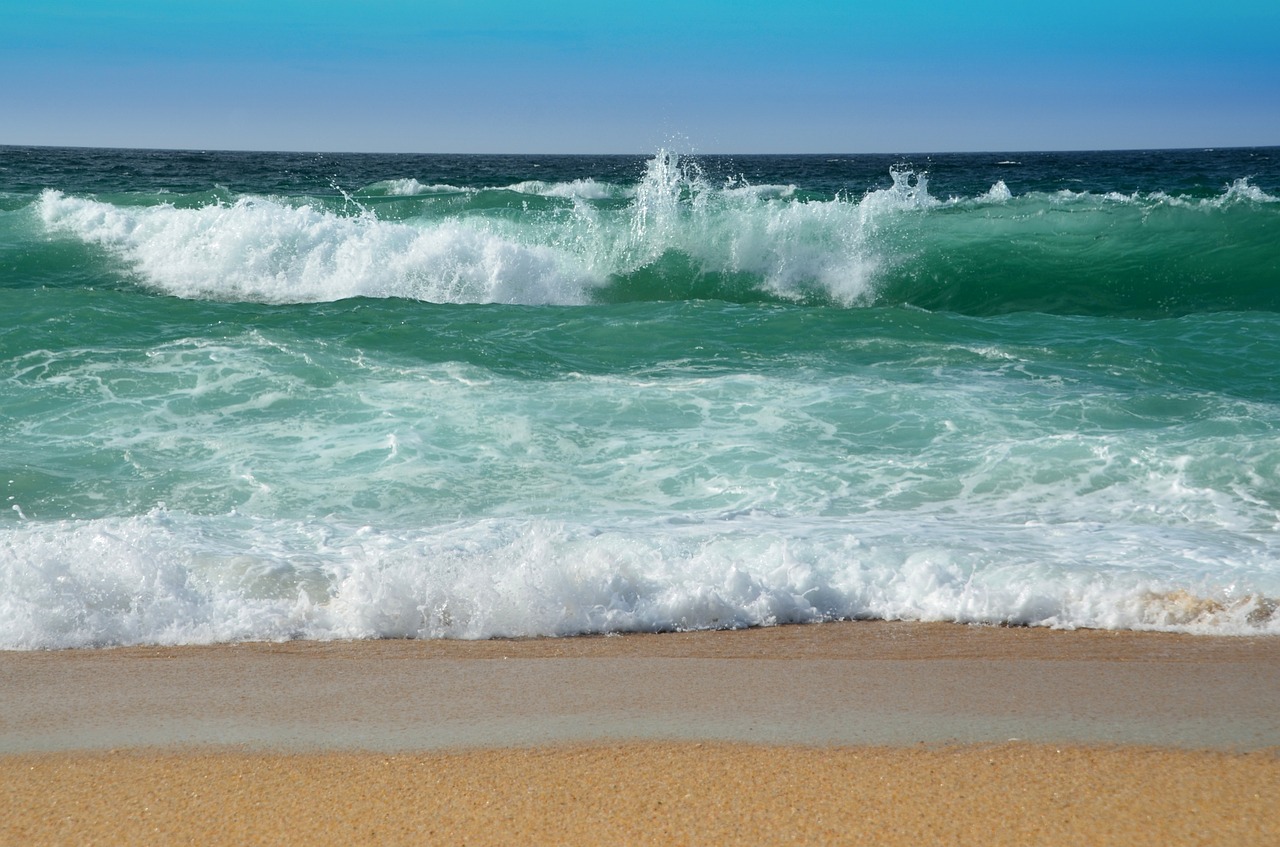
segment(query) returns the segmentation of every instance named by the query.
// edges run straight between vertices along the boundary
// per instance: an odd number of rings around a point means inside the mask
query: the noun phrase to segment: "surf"
[[[470,158],[28,151],[35,165],[1,172],[0,299],[10,319],[0,330],[0,646],[11,649],[303,638],[477,638],[762,626],[850,619],[944,620],[995,625],[1152,629],[1225,635],[1275,634],[1278,582],[1280,314],[1272,308],[1277,180],[1256,151],[1171,156],[1163,171],[1135,154],[888,158],[756,157]]]
[[[135,284],[173,296],[270,303],[322,302],[358,297],[394,297],[441,303],[497,303],[564,306],[639,300],[716,299],[734,302],[794,302],[841,307],[898,305],[984,316],[1018,311],[1150,317],[1214,311],[1280,310],[1280,289],[1273,283],[1280,258],[1280,201],[1241,177],[1209,199],[1152,193],[1033,192],[1015,196],[1001,180],[974,197],[933,197],[926,173],[892,170],[889,185],[854,196],[819,198],[798,193],[794,185],[749,185],[739,178],[714,185],[694,160],[663,152],[651,159],[634,187],[581,180],[562,183],[526,182],[488,189],[391,181],[333,199],[245,195],[189,205],[162,195],[148,202],[124,204],[45,190],[33,207],[46,234],[102,250]]]

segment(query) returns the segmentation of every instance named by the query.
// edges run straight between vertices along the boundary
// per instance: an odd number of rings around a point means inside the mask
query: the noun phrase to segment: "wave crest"
[[[1280,309],[1274,276],[1280,228],[1277,200],[1242,177],[1214,197],[1195,199],[1162,193],[1015,192],[1001,179],[976,196],[941,199],[930,193],[927,173],[891,168],[889,185],[861,195],[815,198],[790,185],[753,185],[740,178],[712,185],[696,160],[662,151],[649,160],[639,181],[628,187],[586,179],[563,182],[527,181],[489,190],[424,184],[411,179],[375,183],[358,196],[394,198],[394,203],[367,203],[346,195],[340,208],[326,208],[324,201],[245,196],[195,204],[172,197],[157,205],[119,205],[46,191],[36,206],[46,230],[99,246],[122,258],[144,285],[178,296],[286,303],[361,297],[407,297],[435,302],[569,305],[626,300],[698,299],[804,301],[847,307],[882,304],[986,314],[1025,310],[1088,314],[1155,315],[1230,309]]]
[[[163,206],[131,208],[67,196],[49,189],[40,197],[40,215],[49,231],[68,233],[123,255],[147,285],[173,295],[190,298],[243,299],[272,303],[329,301],[354,297],[402,297],[438,302],[539,304],[584,302],[590,279],[562,253],[544,245],[525,243],[482,221],[448,220],[427,226],[380,220],[368,212],[351,218],[309,205],[294,206],[266,198],[242,198],[231,205],[217,204],[189,210]]]

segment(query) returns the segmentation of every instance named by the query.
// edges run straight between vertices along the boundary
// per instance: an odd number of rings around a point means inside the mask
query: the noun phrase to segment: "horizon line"
[[[1280,144],[1260,144],[1196,145],[1168,147],[1111,147],[1005,148],[896,151],[779,151],[737,152],[660,147],[644,152],[484,152],[428,151],[270,149],[245,147],[169,147],[67,144],[29,144],[0,142],[0,149],[86,150],[208,154],[249,153],[277,155],[390,156],[561,157],[608,157],[631,158],[650,157],[661,152],[673,152],[688,156],[742,157],[785,156],[806,157],[839,156],[907,156],[1024,154],[1115,153],[1207,152],[1233,150],[1257,150],[1280,149]]]

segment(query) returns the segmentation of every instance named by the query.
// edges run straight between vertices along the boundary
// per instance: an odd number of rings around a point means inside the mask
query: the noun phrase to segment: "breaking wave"
[[[249,195],[187,208],[167,201],[124,205],[47,190],[36,204],[45,231],[95,246],[123,261],[137,283],[179,297],[283,303],[327,301],[356,297],[400,297],[434,302],[565,305],[626,300],[700,299],[801,301],[846,307],[885,304],[978,314],[1024,311],[1094,314],[1155,315],[1224,310],[1280,310],[1280,202],[1241,178],[1215,197],[1195,199],[1166,194],[1012,193],[1002,180],[975,197],[934,198],[925,173],[894,169],[889,186],[855,197],[814,198],[789,185],[710,184],[695,161],[664,153],[652,158],[636,186],[620,186],[586,179],[560,183],[526,182],[486,190],[397,179],[379,184],[341,202]],[[383,207],[385,199],[417,206]]]

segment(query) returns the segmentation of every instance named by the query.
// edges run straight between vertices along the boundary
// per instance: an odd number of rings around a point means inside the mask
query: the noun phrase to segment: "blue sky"
[[[1018,2],[917,0],[835,2],[532,0],[367,0],[359,2],[280,0],[97,0],[0,0],[0,143],[183,148],[417,152],[647,152],[669,146],[699,152],[895,152],[1280,145],[1280,3],[1275,0]]]

